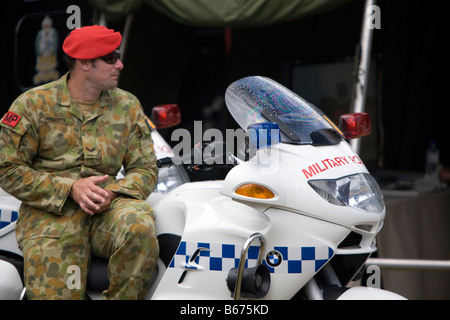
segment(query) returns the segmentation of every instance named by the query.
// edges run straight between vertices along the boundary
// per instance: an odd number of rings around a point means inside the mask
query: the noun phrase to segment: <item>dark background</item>
[[[210,126],[221,129],[236,127],[234,121],[229,117],[223,102],[223,94],[231,82],[245,76],[260,75],[269,77],[290,88],[295,86],[295,71],[302,67],[354,61],[356,47],[360,37],[364,1],[357,0],[336,10],[296,21],[255,28],[209,29],[184,26],[144,5],[135,14],[123,62],[125,66],[119,85],[139,97],[148,115],[155,104],[178,103],[184,120],[179,127],[191,129],[194,120],[204,120],[203,130]],[[425,152],[430,140],[435,140],[441,152],[442,161],[448,164],[448,148],[447,114],[448,109],[447,88],[448,55],[447,51],[448,27],[444,17],[449,13],[447,1],[381,0],[377,3],[381,10],[381,29],[374,31],[371,74],[373,78],[374,99],[370,113],[375,130],[371,138],[363,141],[362,158],[373,171],[379,168],[406,171],[423,171]],[[0,98],[1,115],[5,113],[14,99],[24,90],[32,86],[30,80],[35,71],[34,40],[45,12],[54,12],[61,45],[68,31],[64,23],[69,16],[64,10],[75,1],[31,1],[9,0],[3,2],[2,27]],[[83,25],[91,24],[98,15],[86,1],[76,1],[82,10]],[[108,21],[108,26],[123,31],[124,19]],[[62,75],[67,70],[61,55],[59,69]],[[161,132],[169,141],[172,129],[166,129]],[[314,101],[321,109],[320,102]],[[351,77],[350,73],[342,77]]]

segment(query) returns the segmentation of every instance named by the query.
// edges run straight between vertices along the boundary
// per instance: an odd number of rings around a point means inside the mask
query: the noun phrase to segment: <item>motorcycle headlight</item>
[[[375,179],[369,174],[363,174],[361,173],[340,178],[333,180],[314,180],[308,181],[309,185],[325,200],[332,204],[342,206],[349,206],[364,211],[372,213],[381,213],[384,208],[383,195]]]

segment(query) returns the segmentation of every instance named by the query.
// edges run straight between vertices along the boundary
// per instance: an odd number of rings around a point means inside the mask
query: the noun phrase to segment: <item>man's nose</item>
[[[122,63],[121,59],[118,59],[115,64],[114,67],[119,70],[122,70],[124,68],[124,64]]]

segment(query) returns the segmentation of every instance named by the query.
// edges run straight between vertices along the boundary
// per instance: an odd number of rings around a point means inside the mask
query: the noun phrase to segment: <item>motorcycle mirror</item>
[[[178,104],[165,104],[156,106],[152,109],[152,119],[156,127],[159,129],[167,128],[175,126],[181,123],[181,113]]]
[[[339,122],[339,127],[343,133],[346,139],[353,139],[358,138],[369,135],[372,132],[370,118],[367,113],[348,113],[350,114],[345,114],[340,117]]]

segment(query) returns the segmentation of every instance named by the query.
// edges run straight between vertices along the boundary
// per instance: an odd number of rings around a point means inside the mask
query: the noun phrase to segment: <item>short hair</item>
[[[76,59],[67,55],[66,56],[66,60],[67,66],[69,71],[72,71],[76,64]],[[95,59],[89,59],[92,63],[94,68],[95,67],[96,67],[95,63]]]
[[[76,63],[76,59],[71,57],[67,55],[66,56],[66,60],[67,66],[69,70],[69,71],[73,70],[74,67]]]

